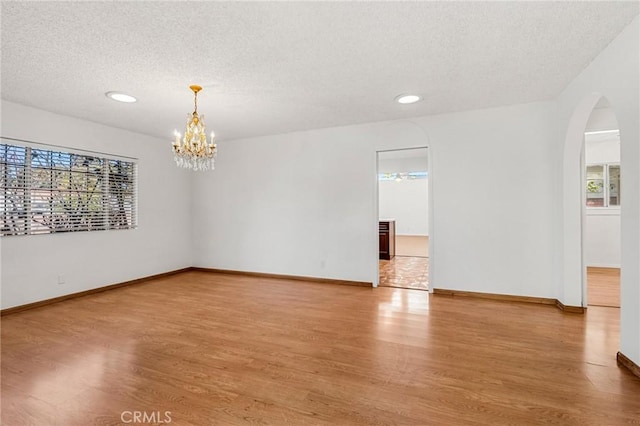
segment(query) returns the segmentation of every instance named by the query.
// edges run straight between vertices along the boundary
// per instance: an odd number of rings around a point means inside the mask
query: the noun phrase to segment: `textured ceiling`
[[[554,98],[639,12],[638,2],[242,2],[24,2],[2,2],[2,99],[169,139],[174,128],[180,129],[193,104],[189,84],[203,85],[198,109],[206,115],[206,122],[222,140],[535,101]],[[103,93],[113,90],[133,94],[140,102],[123,105],[106,98]],[[392,100],[400,93],[417,93],[425,98],[418,104],[401,106]]]

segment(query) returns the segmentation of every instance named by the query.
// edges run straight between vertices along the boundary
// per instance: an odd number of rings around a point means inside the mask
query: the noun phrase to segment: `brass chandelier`
[[[213,170],[215,159],[217,155],[217,146],[214,142],[215,133],[211,132],[210,142],[208,144],[204,120],[204,115],[198,115],[197,108],[197,93],[202,90],[202,86],[192,85],[190,87],[194,94],[194,109],[193,113],[187,113],[187,122],[184,136],[181,140],[181,135],[175,129],[174,133],[175,139],[172,145],[176,164],[181,167],[199,171]]]

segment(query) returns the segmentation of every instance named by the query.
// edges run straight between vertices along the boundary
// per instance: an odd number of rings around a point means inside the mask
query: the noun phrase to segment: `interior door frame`
[[[375,231],[376,250],[375,251],[376,257],[375,266],[376,264],[374,287],[378,287],[380,279],[379,268],[379,235],[378,225],[379,219],[379,161],[380,153],[402,151],[418,149],[426,149],[427,155],[428,199],[428,207],[427,205],[428,216],[427,220],[428,226],[428,257],[429,277],[428,292],[433,293],[434,289],[435,253],[434,222],[433,159],[433,155],[432,151],[428,145],[406,147],[389,149],[382,149],[376,150],[375,161],[375,193],[374,212],[375,222],[372,227]]]

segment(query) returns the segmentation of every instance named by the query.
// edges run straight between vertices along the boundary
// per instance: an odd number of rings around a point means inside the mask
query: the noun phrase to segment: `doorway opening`
[[[622,184],[620,162],[620,133],[614,111],[606,99],[602,97],[592,111],[585,129],[582,162],[583,183],[582,224],[583,269],[586,273],[586,282],[583,286],[583,303],[587,306],[599,306],[620,308],[621,225],[621,203],[620,190]]]
[[[428,149],[424,147],[383,151],[378,151],[377,158],[379,236],[379,286],[429,291],[429,188]]]

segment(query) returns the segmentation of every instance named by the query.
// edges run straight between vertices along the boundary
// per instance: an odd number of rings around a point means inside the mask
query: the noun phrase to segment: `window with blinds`
[[[2,236],[121,229],[131,229],[137,226],[136,187],[137,181],[136,164],[130,161],[6,144],[2,143],[0,147],[0,231]]]

